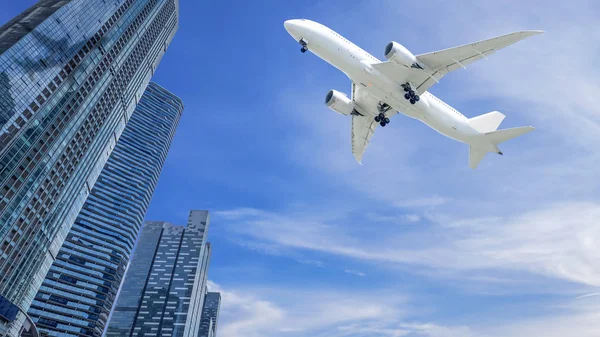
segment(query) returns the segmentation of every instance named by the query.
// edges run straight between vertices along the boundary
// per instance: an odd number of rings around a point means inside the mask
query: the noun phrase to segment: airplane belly
[[[419,118],[419,111],[413,106],[403,97],[404,93],[402,88],[396,83],[391,81],[386,77],[375,71],[372,71],[371,67],[366,62],[360,62],[359,67],[353,66],[351,73],[347,75],[352,79],[355,84],[361,86],[367,92],[379,100],[391,106],[394,110],[412,118]],[[377,111],[370,111],[373,115],[377,114]],[[387,113],[390,117],[391,110]]]
[[[427,125],[441,134],[447,137],[460,142],[467,142],[471,135],[470,136],[469,130],[465,130],[465,125],[464,117],[456,116],[457,113],[443,106],[433,98],[424,93],[423,97],[428,101],[428,105],[417,105],[422,111],[420,120]]]
[[[336,40],[322,35],[315,35],[308,39],[308,46],[310,51],[323,60],[350,77],[350,73],[352,73],[352,69],[355,68],[359,60],[352,56],[346,46],[340,43]]]

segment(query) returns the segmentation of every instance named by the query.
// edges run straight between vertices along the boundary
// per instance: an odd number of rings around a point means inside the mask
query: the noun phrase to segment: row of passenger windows
[[[336,32],[330,29],[330,31],[332,34],[340,39],[350,45],[354,45],[354,44]],[[366,57],[375,62],[379,62],[381,61],[374,57],[370,54],[362,49],[358,47],[357,47]],[[322,26],[321,24],[321,26],[325,28],[325,26]]]
[[[433,95],[431,95],[429,96],[435,99],[442,104],[457,114],[457,115],[462,116],[464,116],[463,115],[451,106],[446,103],[440,99]]]

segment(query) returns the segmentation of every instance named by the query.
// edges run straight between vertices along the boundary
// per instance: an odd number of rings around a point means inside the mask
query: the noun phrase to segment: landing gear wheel
[[[389,117],[388,119],[387,116],[384,120],[384,121],[386,124],[390,123]]]
[[[412,97],[410,100],[410,103],[414,105],[416,102]]]
[[[301,49],[301,52],[304,53],[309,49],[305,46],[304,45]]]
[[[381,127],[385,127],[386,125],[385,121],[381,121],[380,124]]]
[[[407,92],[411,89],[405,86],[404,89],[405,92]]]
[[[379,116],[375,116],[374,120],[377,122],[380,122],[381,120]]]
[[[409,93],[406,93],[404,96],[405,99],[409,100],[411,97]]]
[[[413,98],[417,103],[420,99],[421,98],[417,95],[416,94]]]
[[[378,118],[379,116],[380,121],[381,120],[385,119],[385,114],[383,113],[379,113]]]

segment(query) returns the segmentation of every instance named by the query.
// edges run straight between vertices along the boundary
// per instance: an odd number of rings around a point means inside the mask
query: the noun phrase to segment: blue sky
[[[224,293],[219,335],[223,337],[327,336],[490,337],[529,336],[598,336],[600,329],[600,180],[598,143],[600,136],[598,61],[600,36],[597,26],[600,4],[594,1],[486,1],[476,5],[469,1],[306,1],[293,3],[281,1],[181,1],[180,29],[153,79],[182,98],[186,109],[146,218],[184,224],[190,209],[208,209],[213,214],[209,236],[214,248],[210,271],[211,287]],[[355,163],[350,147],[350,120],[327,109],[323,102],[328,89],[350,93],[349,79],[311,53],[301,54],[298,45],[283,28],[283,20],[305,17],[325,24],[382,60],[385,44],[394,39],[416,54],[459,45],[522,29],[542,29],[548,33],[519,43],[446,77],[430,91],[470,118],[497,109],[507,116],[501,127],[533,125],[536,131],[501,145],[505,156],[487,156],[476,171],[468,169],[468,148],[442,136],[417,121],[398,115],[385,129],[377,129],[361,166]],[[0,18],[3,22],[33,2],[4,0]]]

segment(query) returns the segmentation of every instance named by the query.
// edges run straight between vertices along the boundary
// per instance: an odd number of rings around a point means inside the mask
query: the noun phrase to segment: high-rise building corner
[[[183,104],[180,99],[152,81],[148,86],[99,177],[41,286],[28,312],[40,332],[47,332],[57,336],[65,336],[75,333],[79,336],[100,337],[104,330],[133,249],[183,111]]]
[[[177,226],[161,221],[150,221],[145,223],[128,269],[106,332],[106,337],[133,337],[152,336],[197,337],[201,327],[201,317],[205,300],[208,269],[211,255],[211,245],[206,241],[210,219],[208,211],[191,210],[186,226]]]
[[[202,311],[200,331],[199,332],[198,337],[216,337],[221,300],[221,294],[218,292],[207,292],[207,293],[204,299],[204,303]]]
[[[113,150],[177,29],[179,17],[177,0],[115,0],[99,1],[77,0],[42,0],[0,27],[0,335],[17,336],[23,327],[34,335],[38,333],[28,316],[27,312],[69,231]],[[55,281],[67,285],[75,280],[67,276]],[[85,329],[95,330],[93,320],[78,322],[89,326]],[[83,333],[81,329],[73,332],[77,336]],[[73,263],[69,268],[82,268]],[[89,287],[105,287],[90,283]],[[92,307],[98,303],[84,302]],[[91,311],[90,318],[99,313]]]

